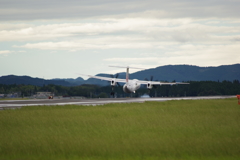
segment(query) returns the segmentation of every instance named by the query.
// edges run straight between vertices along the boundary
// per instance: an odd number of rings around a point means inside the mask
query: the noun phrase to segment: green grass
[[[6,160],[10,159],[14,160],[37,159],[84,159],[88,160],[97,159],[162,159],[166,160],[179,159],[183,160],[188,159],[195,159],[200,160],[211,159],[240,159],[240,105],[237,104],[237,99],[226,99],[222,100],[189,100],[158,102],[135,103],[125,104],[109,104],[101,106],[78,106],[72,105],[64,106],[26,107],[14,110],[6,110],[0,111],[0,159]]]

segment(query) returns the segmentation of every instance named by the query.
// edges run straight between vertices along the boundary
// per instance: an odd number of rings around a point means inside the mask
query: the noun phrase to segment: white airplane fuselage
[[[131,92],[135,93],[136,90],[140,88],[141,84],[137,82],[139,81],[136,79],[132,79],[134,80],[128,80],[128,82],[126,82],[126,83],[123,87],[123,91],[127,93],[133,93]]]

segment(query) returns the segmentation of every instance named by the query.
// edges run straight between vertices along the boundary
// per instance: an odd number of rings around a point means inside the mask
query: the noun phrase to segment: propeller
[[[150,79],[151,80],[148,80],[146,77],[145,79],[146,81],[153,81],[153,76],[151,76]],[[157,86],[155,85],[152,85],[156,90]],[[157,80],[156,80],[154,81],[159,81]]]
[[[153,80],[153,76],[151,76],[150,79],[150,81],[154,81]],[[149,81],[146,77],[145,79],[147,81]]]
[[[118,78],[119,74],[118,72],[115,76],[115,77],[113,76],[115,75],[110,75],[111,77],[112,78]]]
[[[151,82],[147,84],[147,87],[149,91],[149,95],[150,95],[150,91],[152,88],[152,86],[155,90],[155,97],[157,97],[157,90],[156,90],[158,86],[156,85],[151,84],[151,83],[153,80],[153,76],[151,76],[150,79],[151,80],[148,80],[146,77],[145,80],[147,81],[150,81]],[[157,80],[156,80],[154,81],[159,81]]]
[[[115,77],[113,76],[115,75],[110,75],[111,78],[117,78],[118,78],[119,74],[118,72],[115,76]],[[122,86],[117,82],[115,83],[119,86]]]

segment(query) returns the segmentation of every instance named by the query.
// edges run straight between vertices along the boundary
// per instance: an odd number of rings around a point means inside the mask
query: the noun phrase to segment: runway
[[[237,96],[199,96],[197,97],[166,97],[146,98],[105,98],[97,99],[99,98],[93,99],[74,99],[68,98],[70,99],[41,99],[21,100],[4,100],[0,101],[0,110],[7,109],[22,108],[20,107],[27,106],[40,106],[47,105],[45,106],[54,105],[92,105],[92,106],[105,104],[112,103],[131,103],[135,102],[138,103],[142,103],[146,101],[160,101],[179,100],[189,100],[208,99],[219,99],[232,98]]]

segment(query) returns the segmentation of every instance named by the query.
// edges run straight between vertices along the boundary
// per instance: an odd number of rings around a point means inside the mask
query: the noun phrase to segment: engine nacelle
[[[115,86],[116,84],[116,83],[115,79],[112,79],[111,82],[111,86]]]
[[[147,83],[147,89],[152,89],[153,85],[151,83]]]

